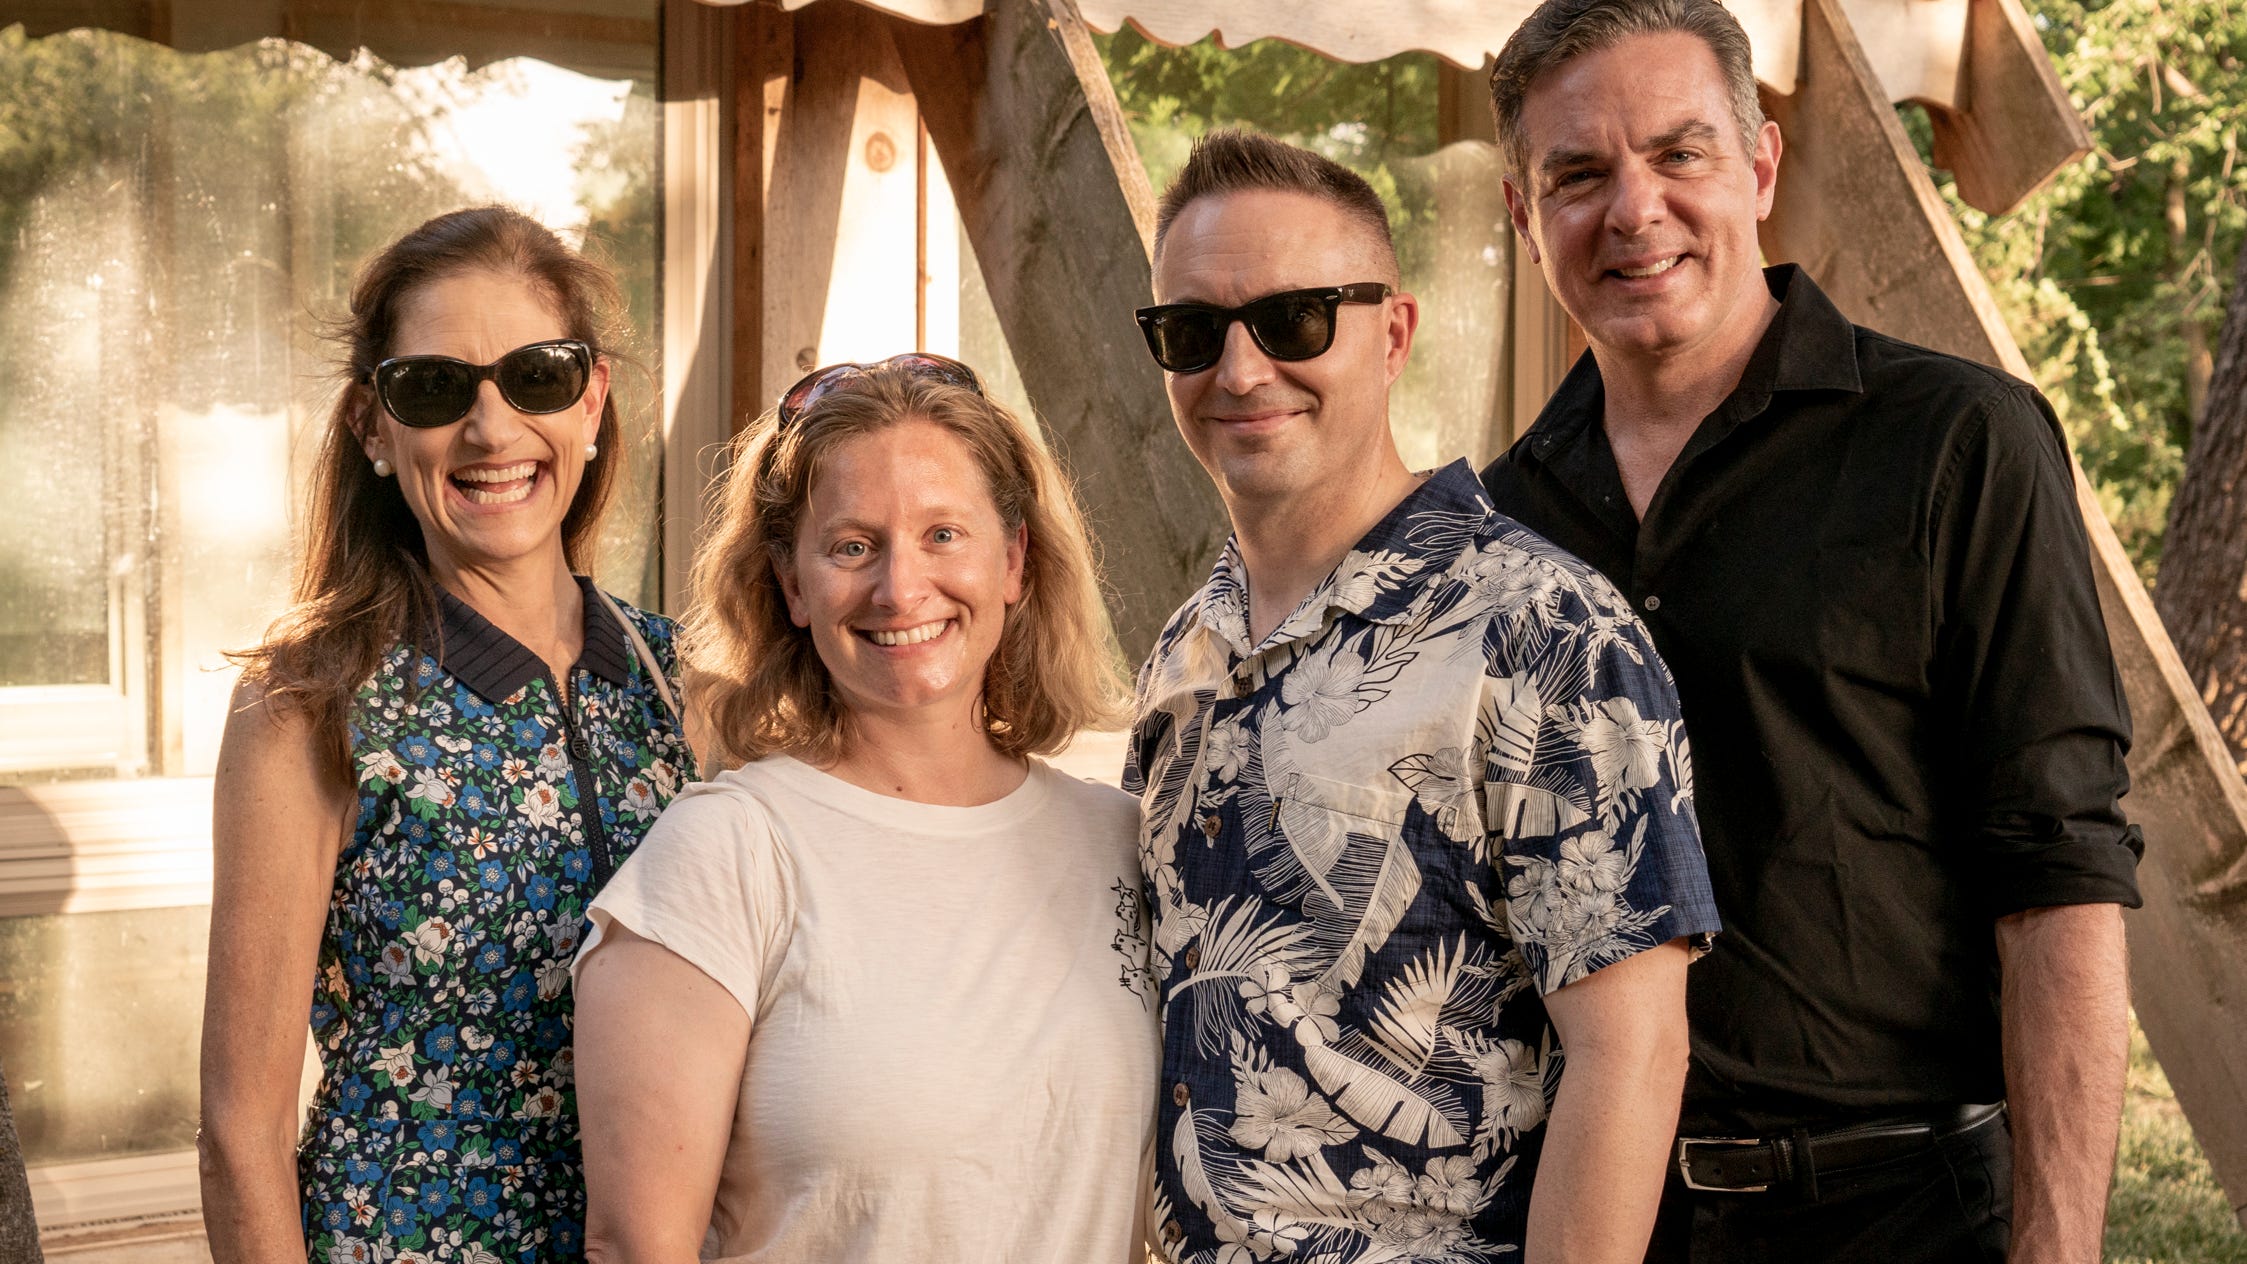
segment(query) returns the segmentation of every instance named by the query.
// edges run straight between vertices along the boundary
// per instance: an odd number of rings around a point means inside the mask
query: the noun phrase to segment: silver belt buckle
[[[1687,1189],[1709,1192],[1767,1192],[1770,1185],[1739,1187],[1715,1186],[1698,1184],[1692,1176],[1689,1158],[1694,1147],[1726,1147],[1757,1146],[1767,1144],[1763,1138],[1690,1138],[1680,1137],[1678,1143],[1677,1167]]]

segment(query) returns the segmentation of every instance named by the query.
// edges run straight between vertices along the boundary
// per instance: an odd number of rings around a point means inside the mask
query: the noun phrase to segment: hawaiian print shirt
[[[583,1254],[584,1193],[572,1077],[570,963],[583,932],[587,905],[695,768],[680,727],[615,618],[583,578],[585,637],[565,703],[536,655],[447,594],[432,652],[404,642],[390,651],[355,700],[349,729],[360,800],[355,832],[338,861],[310,1017],[324,1067],[298,1156],[309,1258],[322,1264],[477,1264],[574,1258]],[[670,620],[623,607],[668,678],[678,676]]]
[[[1718,928],[1691,803],[1689,757],[1673,687],[1642,626],[1607,581],[1495,511],[1467,464],[1437,471],[1360,541],[1331,575],[1261,645],[1248,642],[1245,573],[1235,544],[1165,629],[1141,675],[1125,787],[1143,798],[1142,863],[1153,914],[1164,1073],[1152,1226],[1173,1260],[1226,1264],[1273,1259],[1482,1261],[1519,1251],[1545,1122],[1563,1061],[1542,996],[1645,949]]]

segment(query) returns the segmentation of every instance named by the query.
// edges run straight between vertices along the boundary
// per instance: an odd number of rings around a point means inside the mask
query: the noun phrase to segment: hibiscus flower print
[[[1512,620],[1527,617],[1550,620],[1558,616],[1563,577],[1550,563],[1504,539],[1487,543],[1465,575],[1466,581],[1495,614]]]
[[[1357,1128],[1339,1115],[1294,1072],[1283,1067],[1243,1073],[1238,1084],[1235,1119],[1230,1129],[1233,1139],[1250,1148],[1260,1149],[1271,1162],[1285,1162],[1311,1155],[1326,1146],[1346,1143],[1357,1135]]]
[[[1542,1124],[1548,1110],[1544,1093],[1545,1070],[1536,1051],[1523,1041],[1501,1038],[1475,1057],[1474,1068],[1482,1084],[1485,1118],[1491,1131],[1521,1133]]]
[[[1661,721],[1642,718],[1633,699],[1626,695],[1602,700],[1586,709],[1579,732],[1579,741],[1592,760],[1602,799],[1611,801],[1620,795],[1653,787],[1660,778],[1663,759],[1669,744]]]
[[[1241,724],[1236,718],[1211,723],[1204,738],[1202,759],[1205,771],[1220,782],[1230,782],[1239,778],[1250,747]]]
[[[1278,717],[1282,725],[1306,744],[1324,740],[1332,730],[1346,722],[1373,699],[1358,696],[1357,692],[1366,675],[1366,663],[1346,645],[1340,644],[1296,662],[1285,677],[1280,696],[1284,706]]]

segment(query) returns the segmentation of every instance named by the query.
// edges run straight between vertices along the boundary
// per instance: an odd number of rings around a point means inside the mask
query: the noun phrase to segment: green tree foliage
[[[1349,65],[1274,39],[1258,40],[1236,50],[1223,49],[1212,39],[1177,48],[1162,46],[1126,27],[1112,36],[1096,38],[1143,162],[1158,193],[1184,164],[1193,138],[1215,127],[1242,124],[1323,154],[1366,177],[1390,209],[1403,271],[1413,275],[1425,261],[1416,254],[1429,235],[1410,230],[1435,214],[1432,183],[1403,162],[1437,149],[1437,60],[1430,54],[1409,54],[1373,63]]]
[[[1957,201],[1947,174],[1935,173],[2023,351],[2057,409],[2119,535],[2149,584],[2158,570],[2165,519],[2193,422],[2188,397],[2195,374],[2205,384],[2206,354],[2224,315],[2233,261],[2247,227],[2247,170],[2239,161],[2240,132],[2247,116],[2247,5],[2237,0],[2027,0],[2061,80],[2090,128],[2095,149],[2008,216],[1993,219]],[[1925,119],[1912,118],[1913,130],[1925,153]]]

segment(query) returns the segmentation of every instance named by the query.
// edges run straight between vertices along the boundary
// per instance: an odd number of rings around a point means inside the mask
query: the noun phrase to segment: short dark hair
[[[1158,257],[1173,221],[1190,203],[1203,198],[1251,190],[1297,192],[1326,201],[1359,222],[1375,236],[1392,272],[1395,268],[1395,251],[1387,210],[1370,184],[1355,172],[1317,153],[1243,128],[1221,128],[1205,134],[1194,142],[1187,162],[1163,192],[1158,203],[1154,244]]]
[[[1493,66],[1490,81],[1495,126],[1501,153],[1511,174],[1522,178],[1528,162],[1527,141],[1521,130],[1521,114],[1528,93],[1542,75],[1581,55],[1600,51],[1634,35],[1679,32],[1698,37],[1712,50],[1724,79],[1745,152],[1752,154],[1764,119],[1754,74],[1751,44],[1742,26],[1719,0],[1544,0],[1510,37]]]

